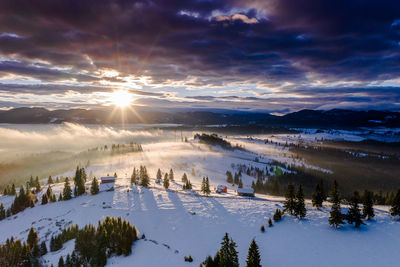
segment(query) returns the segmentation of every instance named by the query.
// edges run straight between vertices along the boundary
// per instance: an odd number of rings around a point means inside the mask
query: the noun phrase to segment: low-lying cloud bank
[[[105,126],[87,126],[69,123],[65,123],[60,125],[8,125],[0,127],[0,159],[6,159],[16,154],[32,153],[52,151],[73,151],[75,152],[104,145],[128,143],[132,141],[139,143],[156,141],[162,139],[173,138],[173,133],[157,129],[149,130],[145,130],[144,127],[136,126],[127,126],[126,128]]]

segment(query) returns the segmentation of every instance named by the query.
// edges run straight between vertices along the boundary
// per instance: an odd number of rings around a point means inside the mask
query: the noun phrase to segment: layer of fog
[[[68,123],[58,125],[0,125],[0,160],[12,159],[16,156],[21,156],[33,153],[56,151],[79,152],[84,150],[111,144],[126,144],[130,142],[135,142],[140,144],[164,141],[171,141],[181,138],[181,133],[158,128],[140,125],[122,126],[103,126],[83,125]]]

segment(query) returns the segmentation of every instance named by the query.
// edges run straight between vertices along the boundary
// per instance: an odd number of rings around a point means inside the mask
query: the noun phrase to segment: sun
[[[112,93],[110,97],[110,102],[114,105],[118,107],[123,108],[128,106],[131,105],[132,101],[133,101],[132,94],[125,90],[117,90]]]

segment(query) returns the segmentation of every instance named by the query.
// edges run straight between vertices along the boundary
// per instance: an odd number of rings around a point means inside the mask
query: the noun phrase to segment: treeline
[[[194,137],[195,141],[197,139],[201,143],[210,145],[214,146],[218,146],[217,145],[227,150],[242,149],[244,149],[242,147],[238,145],[234,146],[229,142],[220,137],[216,134],[215,133],[211,134],[207,134],[203,133],[201,135],[199,134],[195,134]]]
[[[226,171],[226,175],[227,177],[226,181],[231,184],[234,185],[238,185],[238,188],[243,188],[243,183],[241,178],[242,174],[242,173],[239,169],[239,172],[235,172],[234,176],[230,171]]]
[[[138,144],[132,141],[128,144],[111,144],[110,146],[106,145],[103,146],[90,149],[88,149],[89,152],[94,151],[110,151],[114,153],[118,153],[135,152],[142,152],[143,150],[141,144]]]
[[[28,184],[24,190],[24,187],[20,187],[18,195],[14,190],[15,190],[14,184],[12,189],[15,196],[14,200],[10,208],[6,210],[2,202],[0,205],[0,220],[4,219],[8,217],[24,210],[29,207],[33,207],[35,206],[35,202],[37,202],[37,197],[34,193],[30,191],[29,185]]]
[[[38,194],[41,190],[41,185],[37,176],[36,179],[27,183],[25,188],[21,186],[18,194],[14,185],[6,187],[5,192],[8,195],[15,195],[14,201],[10,208],[6,210],[2,202],[0,205],[0,220],[4,219],[8,217],[24,210],[29,207],[34,207],[36,202],[38,202],[37,192]],[[57,196],[53,193],[51,185],[54,183],[53,178],[49,175],[48,182],[48,186],[46,192],[42,195],[41,202],[42,205],[63,200],[68,200],[75,196],[75,197],[86,193],[85,181],[88,179],[84,168],[77,167],[74,179],[75,184],[73,192],[68,177],[65,179],[63,191]],[[94,177],[91,184],[90,193],[94,195],[99,193],[99,184],[96,178]],[[58,176],[55,182],[59,182]],[[31,185],[35,185],[34,189],[32,189]]]
[[[221,247],[214,257],[208,256],[205,261],[200,264],[200,267],[238,267],[239,265],[238,253],[236,249],[237,246],[233,239],[229,237],[228,233],[225,233],[221,243]],[[246,267],[261,267],[261,259],[258,246],[254,239],[253,239],[248,250],[248,253],[246,263]]]
[[[50,251],[57,251],[62,248],[63,244],[70,240],[75,239],[75,247],[72,253],[65,257],[60,257],[58,265],[60,267],[91,266],[105,266],[109,257],[116,255],[123,255],[128,256],[131,252],[133,243],[138,239],[138,233],[136,227],[120,217],[116,218],[106,217],[103,221],[99,221],[97,228],[90,224],[81,229],[76,225],[63,230],[61,234],[51,237],[50,246]],[[28,234],[26,243],[12,237],[8,239],[5,244],[0,244],[0,266],[22,266],[37,267],[42,266],[40,258],[48,252],[46,245],[44,241],[39,244],[38,234],[32,226]]]
[[[362,197],[356,190],[347,202],[340,195],[338,183],[335,180],[329,192],[329,201],[332,203],[328,221],[330,225],[336,228],[343,224],[347,221],[348,224],[353,224],[357,228],[366,223],[362,220],[371,220],[375,215],[373,205],[374,207],[374,196],[373,192],[366,190],[364,191]],[[295,192],[295,186],[291,184],[286,188],[284,207],[284,212],[288,212],[290,215],[294,215],[301,219],[306,218],[307,211],[305,206],[303,190],[301,185],[298,186],[297,192]],[[312,196],[312,205],[317,208],[321,208],[323,206],[323,202],[327,200],[327,195],[325,192],[323,182],[321,181],[315,186],[315,190]],[[390,207],[390,214],[395,217],[400,216],[400,190],[399,188]],[[345,202],[349,206],[347,209],[347,213],[342,213],[341,203]]]
[[[332,170],[332,174],[319,173],[309,169],[304,168],[303,171],[325,181],[330,184],[335,180],[342,186],[343,193],[351,196],[354,191],[361,191],[366,188],[371,191],[378,192],[383,191],[383,195],[400,186],[400,182],[398,178],[400,171],[400,161],[398,157],[389,154],[383,155],[375,154],[367,152],[363,153],[358,150],[354,147],[351,151],[339,143],[339,147],[334,147],[334,143],[327,146],[311,143],[313,144],[290,145],[289,150],[293,155],[293,159],[301,159],[309,165],[318,166],[322,168]],[[373,149],[378,151],[379,147]],[[305,189],[307,187],[303,182]]]
[[[0,244],[0,266],[23,266],[36,267],[41,266],[39,258],[47,253],[47,249],[46,245],[44,241],[39,245],[39,241],[37,233],[32,226],[28,234],[27,241],[23,242],[18,239],[14,239],[14,237],[7,239],[5,244]]]
[[[226,181],[231,184],[236,184],[240,189],[243,185],[241,177],[243,173],[254,178],[251,186],[255,191],[256,193],[276,195],[282,196],[285,194],[285,190],[288,185],[295,182],[302,184],[305,196],[311,196],[314,186],[322,177],[326,178],[327,174],[321,172],[316,170],[307,170],[307,173],[304,167],[299,167],[291,165],[285,166],[284,164],[274,161],[272,166],[266,166],[265,168],[236,164],[238,165],[232,165],[232,168],[236,168],[238,171],[233,174],[229,171],[225,172],[227,177]]]
[[[133,244],[138,238],[138,233],[136,227],[120,217],[116,218],[107,216],[103,222],[99,221],[98,226],[96,227],[90,224],[81,229],[76,226],[70,227],[62,232],[59,236],[52,237],[51,245],[51,249],[53,252],[62,248],[62,244],[70,240],[75,239],[75,247],[72,253],[67,255],[66,257],[60,257],[58,265],[60,267],[91,266],[105,266],[108,258],[114,255],[123,255],[127,256],[131,253]]]
[[[150,180],[148,172],[146,166],[139,165],[141,166],[138,168],[134,167],[131,176],[131,185],[139,185],[146,188],[150,186]],[[170,185],[170,182],[175,181],[175,175],[173,169],[171,168],[168,173],[166,171],[163,177],[161,169],[157,170],[155,182],[158,184],[162,184],[165,189],[168,189]],[[209,179],[208,177],[203,177],[202,183],[200,191],[205,195],[209,195],[211,193]],[[191,182],[186,173],[184,173],[181,179],[182,183],[182,190],[192,190],[193,186]]]
[[[28,154],[23,154],[9,162],[4,162],[0,163],[0,189],[3,193],[6,184],[15,183],[18,188],[21,184],[25,185],[26,182],[31,174],[35,174],[41,177],[47,177],[50,175],[66,172],[74,168],[78,165],[88,167],[91,163],[100,161],[105,157],[135,152],[142,152],[143,150],[141,145],[133,142],[126,144],[114,144],[114,150],[113,148],[113,144],[107,145],[107,149],[105,151],[103,146],[93,148],[79,152],[74,152],[56,151]]]

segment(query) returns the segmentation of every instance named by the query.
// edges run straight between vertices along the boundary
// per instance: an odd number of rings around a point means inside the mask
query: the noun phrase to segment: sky
[[[111,105],[115,91],[128,93],[133,105],[158,108],[211,109],[224,109],[260,111],[282,114],[303,109],[330,109],[337,108],[360,109],[400,110],[400,2],[392,0],[252,0],[242,1],[232,0],[155,0],[151,1],[111,0],[1,0],[0,5],[0,109],[4,110],[17,107],[80,108],[96,109]]]

